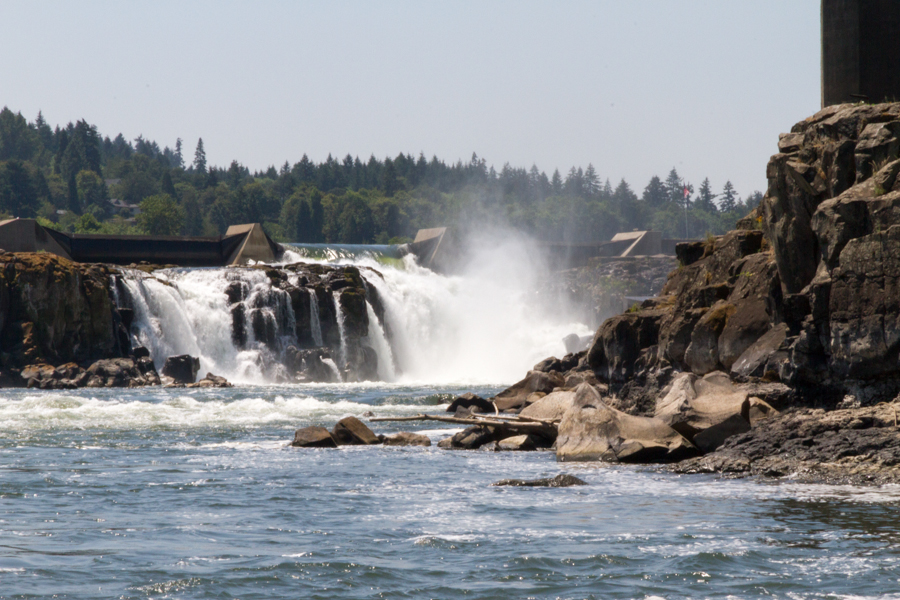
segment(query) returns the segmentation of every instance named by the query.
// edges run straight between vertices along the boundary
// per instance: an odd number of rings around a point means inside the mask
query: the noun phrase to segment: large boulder
[[[536,392],[551,393],[555,388],[564,386],[565,381],[564,377],[556,371],[546,373],[539,371],[530,371],[524,379],[497,394],[492,400],[500,411],[522,408],[531,394]]]
[[[336,448],[337,444],[332,435],[325,427],[311,426],[296,430],[294,438],[291,444],[294,447],[319,448]]]
[[[783,323],[774,327],[746,349],[732,365],[730,371],[733,376],[742,377],[754,376],[759,377],[763,376],[767,370],[767,365],[774,365],[774,362],[787,357],[786,349],[784,345],[789,330],[787,325]]]
[[[690,442],[660,419],[634,416],[613,409],[605,404],[597,391],[586,383],[577,388],[574,403],[562,418],[557,439],[557,461],[595,461],[642,463],[675,461],[695,455],[698,451]]]
[[[520,416],[544,420],[561,420],[566,411],[572,406],[576,395],[574,391],[555,391],[543,397],[526,407],[520,412]]]
[[[149,385],[158,385],[160,381],[151,360],[145,357],[136,361],[130,358],[103,359],[91,364],[83,374],[78,376],[75,380],[79,386],[92,387],[133,387]]]
[[[703,452],[712,451],[729,437],[749,430],[751,426],[750,419],[750,403],[747,392],[737,389],[723,372],[713,372],[702,378],[690,373],[683,373],[675,377],[668,393],[659,399],[656,407],[655,416],[688,439]]]
[[[622,314],[606,320],[597,331],[587,355],[587,363],[601,379],[613,382],[625,382],[634,375],[636,365],[643,349],[656,345],[658,341],[660,322],[667,313],[664,309],[651,308]]]
[[[169,356],[165,362],[162,371],[162,375],[172,378],[174,383],[179,384],[191,384],[195,382],[200,368],[199,358],[188,355]]]
[[[340,420],[334,427],[332,434],[337,443],[343,445],[372,445],[380,443],[379,438],[363,423],[357,417],[349,416]]]

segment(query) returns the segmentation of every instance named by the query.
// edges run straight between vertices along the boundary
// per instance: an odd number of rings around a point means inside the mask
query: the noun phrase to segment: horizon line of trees
[[[623,178],[615,185],[600,176],[594,166],[571,168],[564,176],[556,169],[550,177],[533,165],[529,170],[504,164],[499,172],[474,153],[468,162],[447,163],[432,156],[401,154],[381,160],[373,156],[364,162],[348,154],[341,161],[330,155],[318,164],[304,154],[298,162],[253,172],[234,159],[228,167],[209,166],[202,138],[198,140],[191,163],[185,161],[183,141],[179,138],[171,149],[139,136],[134,140],[99,135],[97,128],[83,120],[51,128],[40,112],[32,122],[4,107],[0,113],[0,217],[37,217],[44,225],[70,232],[210,236],[222,235],[230,224],[257,222],[277,241],[349,243],[401,243],[410,239],[418,229],[444,225],[468,227],[474,224],[507,224],[540,240],[578,242],[606,241],[619,231],[655,229],[674,239],[724,233],[759,203],[763,195],[757,191],[741,198],[729,180],[717,194],[706,177],[697,187],[683,180],[673,167],[666,178],[652,177],[639,196]],[[116,215],[111,198],[141,207],[133,221]]]

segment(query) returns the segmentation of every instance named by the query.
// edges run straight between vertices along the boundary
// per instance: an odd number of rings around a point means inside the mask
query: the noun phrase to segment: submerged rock
[[[430,439],[426,436],[419,434],[407,432],[401,432],[396,434],[384,437],[383,442],[384,446],[419,446],[428,447],[432,445]]]
[[[505,479],[492,484],[490,486],[536,487],[550,487],[552,488],[588,485],[586,482],[574,476],[567,474],[561,474],[551,478],[531,480],[511,479]]]

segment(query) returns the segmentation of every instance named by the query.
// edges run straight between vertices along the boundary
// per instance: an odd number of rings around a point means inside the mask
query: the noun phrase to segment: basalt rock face
[[[322,369],[322,358],[331,358],[338,367],[343,381],[377,380],[378,357],[368,341],[369,323],[367,305],[368,297],[366,284],[358,268],[351,266],[332,267],[324,265],[299,263],[276,268],[266,267],[265,272],[274,288],[288,295],[294,321],[294,334],[299,346],[289,351],[295,356],[302,354],[299,364],[295,359],[290,375],[297,381],[332,381],[334,376],[330,369]],[[318,314],[318,324],[323,345],[317,346],[313,312]],[[278,330],[280,320],[276,313],[271,329]],[[268,336],[272,347],[278,346],[275,336]],[[247,333],[237,333],[235,335],[249,337]],[[234,326],[235,332],[241,332],[240,327]],[[316,311],[312,309],[311,303],[316,303]],[[253,316],[246,320],[253,323]],[[312,349],[316,352],[301,352]]]
[[[20,369],[30,364],[43,363],[58,365],[70,362],[81,363],[92,360],[124,356],[130,348],[121,349],[115,321],[120,322],[110,295],[109,271],[105,266],[79,264],[51,254],[37,253],[0,253],[0,367]]]
[[[659,297],[645,302],[640,309],[609,318],[597,331],[586,361],[601,380],[610,382],[621,408],[648,413],[653,406],[638,394],[652,384],[659,393],[680,370],[701,376],[714,371],[727,371],[739,379],[761,377],[793,387],[800,402],[834,405],[847,395],[857,396],[864,404],[893,398],[900,390],[900,175],[900,104],[833,106],[794,126],[791,133],[783,135],[767,169],[769,188],[760,208],[739,224],[742,228],[715,239],[678,245],[679,268],[672,272]]]

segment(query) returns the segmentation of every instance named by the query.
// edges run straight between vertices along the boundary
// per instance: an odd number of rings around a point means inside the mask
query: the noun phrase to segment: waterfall
[[[340,305],[340,291],[335,291],[333,295],[333,300],[340,340],[339,351],[337,363],[341,368],[346,368],[347,352],[345,322],[345,318]]]
[[[323,341],[319,311],[318,297],[314,289],[310,288],[309,290],[310,300],[310,320],[312,336],[316,346],[320,347],[324,345]]]
[[[253,269],[173,269],[157,271],[151,276],[139,271],[123,270],[123,283],[134,309],[132,331],[139,343],[148,349],[157,369],[161,369],[167,357],[184,353],[200,358],[201,374],[210,371],[236,381],[256,382],[277,378],[283,369],[277,355],[291,344],[296,344],[295,319],[289,296],[284,291],[272,287],[264,272]],[[229,303],[228,290],[242,289],[246,296],[240,303]],[[236,322],[244,326],[246,344],[243,339],[234,340],[233,330]]]
[[[541,281],[524,263],[523,252],[510,251],[482,258],[462,275],[442,275],[417,265],[413,256],[385,261],[360,254],[331,261],[304,258],[316,268],[275,266],[277,273],[258,268],[234,268],[162,269],[149,274],[124,268],[116,304],[134,309],[131,334],[148,350],[158,369],[169,356],[184,354],[199,357],[202,373],[209,371],[237,382],[318,380],[304,371],[309,363],[300,344],[322,347],[333,357],[322,362],[342,374],[357,357],[355,338],[351,347],[340,301],[342,290],[329,287],[344,277],[340,265],[356,264],[365,281],[368,331],[359,344],[370,347],[378,358],[378,377],[386,382],[443,384],[510,383],[517,380],[533,365],[547,356],[566,354],[562,339],[569,334],[588,335],[591,329],[571,318],[563,305],[542,306],[535,292]],[[323,285],[331,292],[335,313],[334,323],[329,311],[322,312],[314,288]]]
[[[378,358],[378,372],[379,378],[383,381],[394,381],[396,377],[394,365],[394,360],[391,348],[386,336],[383,328],[371,304],[367,300],[366,305],[369,324],[367,337],[375,350]]]

